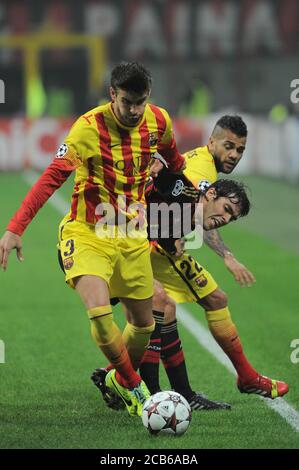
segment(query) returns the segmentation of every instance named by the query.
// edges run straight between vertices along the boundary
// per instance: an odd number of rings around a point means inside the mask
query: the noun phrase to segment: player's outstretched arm
[[[0,264],[2,271],[6,271],[8,263],[8,260],[11,250],[16,249],[17,256],[18,260],[22,262],[24,259],[22,251],[22,241],[20,236],[9,231],[6,231],[0,241]]]
[[[8,225],[5,233],[0,242],[0,265],[4,272],[7,268],[8,258],[12,249],[16,249],[18,260],[23,261],[22,248],[22,244],[21,237],[26,228],[40,209],[51,196],[66,180],[72,172],[74,168],[72,164],[65,160],[59,160],[55,159],[47,168],[27,194],[20,207],[13,216]]]
[[[218,231],[216,230],[211,230],[209,231],[204,231],[204,240],[207,245],[216,253],[223,258],[225,264],[227,268],[232,274],[237,282],[243,287],[249,287],[255,282],[255,278],[253,274],[241,263],[236,259],[231,251],[224,243]]]

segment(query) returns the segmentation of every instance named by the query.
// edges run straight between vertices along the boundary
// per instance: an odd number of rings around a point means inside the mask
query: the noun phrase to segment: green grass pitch
[[[194,340],[181,324],[180,329],[193,388],[202,391],[213,398],[230,402],[233,410],[216,412],[194,412],[189,431],[180,438],[149,436],[139,418],[131,418],[124,412],[115,412],[106,408],[89,378],[93,369],[106,363],[91,339],[88,319],[83,306],[73,291],[66,286],[57,262],[56,244],[58,224],[62,216],[48,203],[28,228],[23,238],[25,262],[21,264],[16,259],[15,253],[11,253],[8,272],[0,274],[0,338],[5,342],[5,363],[0,365],[0,448],[72,448],[123,449],[280,448],[299,448],[299,436],[284,419],[268,407],[259,397],[240,394],[236,388],[234,377]],[[298,314],[299,244],[298,200],[299,190],[274,181],[252,177],[247,180],[252,188],[254,205],[252,215],[242,223],[233,224],[222,231],[225,240],[235,253],[255,274],[258,282],[251,288],[240,288],[226,270],[221,260],[206,248],[192,254],[211,271],[219,284],[229,295],[231,312],[236,323],[248,358],[261,373],[290,383],[290,391],[285,400],[299,411],[299,364],[292,364],[290,342],[299,337]],[[2,234],[9,219],[29,188],[21,174],[1,174],[0,179],[0,193],[1,207],[0,228]],[[195,304],[186,306],[198,320],[205,324],[203,312]],[[71,193],[71,182],[59,191],[68,200]],[[125,322],[119,307],[114,314],[121,326]],[[164,372],[160,371],[163,388],[169,388]]]

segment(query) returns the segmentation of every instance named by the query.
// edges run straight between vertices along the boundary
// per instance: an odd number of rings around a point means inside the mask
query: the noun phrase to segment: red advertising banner
[[[0,171],[11,171],[20,170],[26,168],[33,168],[37,170],[42,170],[50,163],[59,147],[62,143],[75,119],[67,119],[45,118],[37,120],[32,120],[21,118],[14,119],[0,119]],[[180,151],[183,152],[199,146],[203,144],[203,127],[196,121],[182,118],[173,121],[174,126],[174,130]]]

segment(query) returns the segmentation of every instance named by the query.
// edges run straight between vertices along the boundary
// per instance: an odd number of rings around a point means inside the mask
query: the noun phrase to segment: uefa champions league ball
[[[142,420],[143,424],[148,430],[150,434],[164,434],[181,435],[185,433],[189,426],[191,419],[191,409],[189,404],[185,398],[179,393],[172,391],[162,391],[164,392],[159,392],[153,395],[144,403],[142,413]]]

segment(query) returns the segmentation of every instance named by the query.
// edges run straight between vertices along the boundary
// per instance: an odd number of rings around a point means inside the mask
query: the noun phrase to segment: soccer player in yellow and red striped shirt
[[[117,65],[112,71],[110,88],[111,102],[93,109],[82,116],[76,121],[65,141],[60,147],[54,160],[26,196],[20,208],[12,218],[0,243],[0,264],[5,271],[10,251],[16,247],[19,260],[23,260],[21,235],[37,212],[53,193],[69,176],[75,169],[75,185],[70,211],[61,222],[59,229],[59,243],[61,262],[65,271],[67,283],[78,292],[84,303],[91,321],[92,336],[111,364],[106,383],[109,389],[121,396],[130,414],[141,414],[142,403],[150,394],[136,371],[155,325],[152,312],[153,278],[146,229],[143,237],[120,236],[120,227],[116,224],[114,236],[99,237],[96,228],[103,218],[103,206],[118,210],[124,215],[126,224],[136,214],[130,208],[144,204],[144,186],[148,176],[151,157],[158,151],[172,172],[178,172],[184,168],[184,159],[178,152],[173,134],[171,121],[166,111],[148,103],[151,89],[151,75],[140,63],[130,62]],[[110,299],[113,295],[119,297],[130,312],[132,320],[128,322],[122,334],[113,320]],[[124,201],[124,205],[119,203],[120,196]]]

